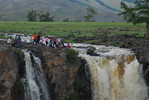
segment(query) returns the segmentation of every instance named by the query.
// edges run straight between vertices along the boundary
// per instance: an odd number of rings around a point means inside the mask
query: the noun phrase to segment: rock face
[[[76,62],[73,63],[68,61],[68,59],[66,55],[68,51],[67,52],[67,48],[58,49],[43,47],[28,45],[24,45],[23,49],[27,49],[31,51],[38,57],[41,59],[43,65],[43,69],[46,74],[49,87],[50,94],[51,100],[80,100],[91,100],[91,92],[90,81],[87,79],[85,71],[85,64],[80,58],[76,58]],[[22,78],[25,72],[24,68],[25,64],[23,55],[21,49],[15,48],[8,45],[4,43],[4,44],[1,45],[0,50],[0,100],[24,100],[24,93],[25,89],[24,89],[20,79]]]
[[[15,53],[15,49],[9,47],[5,47],[1,45],[0,50],[0,100],[11,100],[11,89],[14,85],[17,79],[18,73],[18,69],[19,63],[17,62],[19,62],[17,58],[17,55]]]
[[[58,50],[57,49],[53,49],[45,48],[46,49],[42,49],[44,58],[45,66],[46,66],[45,70],[47,74],[48,81],[50,89],[51,96],[52,100],[74,100],[72,99],[79,100],[90,100],[91,98],[91,89],[89,81],[86,77],[85,70],[81,69],[85,67],[85,65],[81,60],[80,58],[77,58],[77,61],[73,63],[69,62],[66,55],[68,50],[63,48]],[[81,75],[83,79],[84,77],[84,81],[80,81],[81,79],[80,80],[81,76],[80,78]],[[82,72],[78,72],[81,70],[82,70]],[[83,88],[86,87],[88,88]]]
[[[57,98],[61,100],[65,100],[68,99],[72,92],[73,94],[74,92],[72,85],[74,80],[74,77],[79,67],[79,63],[75,64],[72,64],[67,61],[66,54],[64,49],[58,50],[52,50],[51,48],[50,52],[48,49],[45,49],[44,53],[43,51],[43,56],[45,57],[45,61],[47,77],[49,79],[50,89],[52,91],[51,93],[52,99],[56,99]]]
[[[45,72],[47,76],[48,83],[50,94],[51,100],[87,100],[91,100],[91,92],[90,81],[87,79],[85,71],[85,64],[80,58],[76,58],[76,62],[73,62],[73,63],[69,61],[66,55],[67,55],[68,49],[66,48],[57,49],[44,47],[40,48],[39,46],[33,46],[35,47],[29,46],[24,47],[27,48],[30,50],[37,56],[41,59],[43,66]],[[79,81],[82,80],[84,81]]]

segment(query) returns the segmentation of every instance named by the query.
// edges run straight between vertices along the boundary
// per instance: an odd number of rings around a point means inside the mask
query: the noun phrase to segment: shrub
[[[79,76],[76,74],[74,77],[73,88],[76,89],[80,89],[82,86],[82,82],[83,84],[82,80],[80,80]]]
[[[54,93],[54,98],[52,99],[56,100],[59,100],[59,97],[58,93]]]
[[[23,52],[18,50],[17,52],[16,50],[16,53],[21,63],[24,62],[24,53]]]
[[[25,90],[21,81],[19,80],[18,79],[14,85],[15,92],[17,92],[17,94],[24,94]]]
[[[25,64],[24,57],[25,57],[23,52],[19,50],[17,50],[16,53],[17,57],[18,55],[19,64],[19,68],[18,66],[19,72],[19,76],[22,77],[24,76],[25,72]]]
[[[77,57],[78,53],[76,52],[74,52],[76,51],[72,49],[68,49],[66,55],[68,62],[73,63],[75,63],[77,61]]]
[[[69,100],[79,100],[79,95],[75,93],[73,94],[71,94],[69,98]]]

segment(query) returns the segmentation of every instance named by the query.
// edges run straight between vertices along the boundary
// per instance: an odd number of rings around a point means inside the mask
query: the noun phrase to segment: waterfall
[[[143,78],[142,72],[142,66],[137,60],[134,53],[130,50],[128,49],[124,49],[116,47],[110,47],[93,45],[83,44],[72,44],[72,46],[75,50],[79,52],[79,56],[86,60],[88,67],[91,79],[92,95],[92,99],[95,100],[149,100],[148,93],[148,87],[147,87]],[[88,45],[89,46],[92,46],[96,48],[96,50],[95,52],[100,55],[98,56],[91,56],[86,54]]]
[[[25,67],[26,73],[25,78],[22,79],[23,83],[24,83],[25,91],[25,100],[50,100],[48,89],[48,87],[46,81],[45,75],[42,69],[42,67],[41,60],[37,57],[30,53],[32,52],[25,50],[23,50],[25,57]]]

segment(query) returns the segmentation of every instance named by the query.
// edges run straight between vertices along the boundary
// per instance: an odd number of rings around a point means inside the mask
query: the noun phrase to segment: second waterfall
[[[86,60],[89,70],[90,78],[91,76],[92,98],[94,100],[149,100],[148,95],[148,87],[147,87],[143,78],[142,70],[142,66],[137,60],[134,53],[130,50],[128,49],[124,49],[116,47],[110,47],[93,45],[85,44],[72,44],[73,48],[77,51],[79,52],[79,56]],[[87,52],[88,47],[95,48],[96,48],[96,51],[97,55],[95,56],[88,55],[86,52]]]

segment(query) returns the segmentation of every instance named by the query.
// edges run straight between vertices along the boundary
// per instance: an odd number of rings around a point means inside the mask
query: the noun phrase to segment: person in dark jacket
[[[40,40],[40,34],[38,32],[37,39],[37,44],[39,44]]]
[[[17,40],[18,44],[18,48],[21,48],[22,47],[21,38],[19,35]]]

